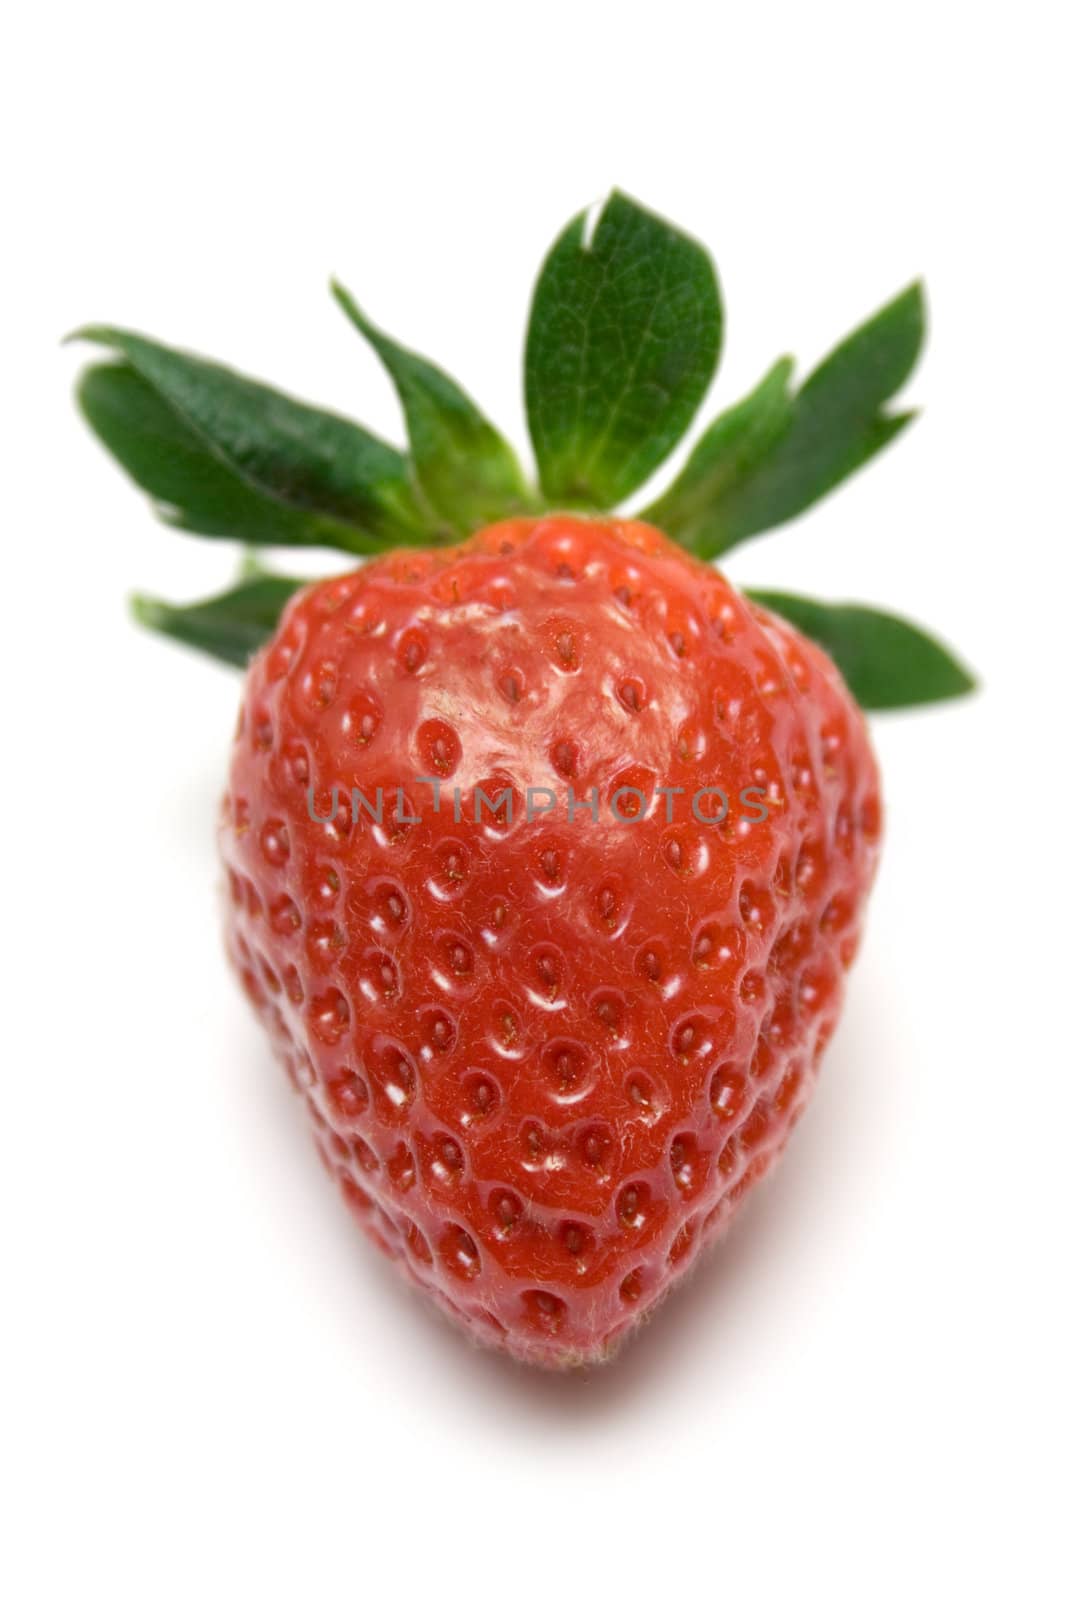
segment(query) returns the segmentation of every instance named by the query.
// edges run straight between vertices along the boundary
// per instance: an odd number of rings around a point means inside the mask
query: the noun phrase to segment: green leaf
[[[545,497],[555,504],[608,508],[638,488],[674,448],[692,421],[714,373],[721,345],[722,310],[712,260],[700,245],[620,193],[612,193],[587,240],[586,215],[576,216],[553,246],[535,288],[526,342],[525,381],[527,414]]]
[[[272,637],[288,600],[304,586],[306,582],[271,574],[258,573],[241,579],[233,588],[202,601],[184,606],[174,606],[154,597],[136,595],[131,598],[131,612],[143,625],[229,664],[244,668],[253,654]]]
[[[392,379],[404,409],[416,477],[428,502],[452,528],[469,533],[481,526],[532,509],[531,495],[511,447],[459,386],[438,367],[392,341],[366,317],[347,290],[336,281],[330,285],[335,298],[353,324],[375,350]]]
[[[731,480],[699,497],[693,477],[676,500],[695,463],[691,459],[678,483],[645,515],[654,522],[665,505],[669,526],[664,529],[704,557],[716,557],[746,539],[794,518],[878,453],[908,424],[914,413],[889,414],[882,408],[908,378],[918,357],[925,327],[921,287],[911,286],[837,347],[806,381],[790,403],[789,414],[769,449],[759,452]]]
[[[102,345],[120,354],[198,445],[249,489],[291,510],[313,513],[358,530],[348,549],[364,549],[410,537],[425,539],[428,529],[414,495],[407,458],[352,422],[315,409],[216,364],[168,348],[139,335],[115,328],[92,326],[73,335]],[[133,459],[137,452],[132,445],[126,453]]]
[[[791,420],[792,404],[789,388],[794,363],[790,357],[779,360],[747,397],[720,415],[702,435],[672,488],[640,514],[642,518],[685,544],[691,543],[714,516],[716,505],[750,475],[781,437]]]
[[[171,526],[209,537],[236,539],[251,544],[329,546],[351,551],[380,549],[380,541],[334,519],[290,507],[255,490],[209,450],[132,367],[118,361],[92,366],[83,373],[78,386],[78,402],[92,430],[137,485],[153,499],[157,513]]]
[[[964,695],[976,687],[976,680],[942,644],[914,624],[896,615],[857,604],[830,604],[794,594],[770,590],[746,590],[747,597],[758,605],[781,616],[822,647],[833,660],[861,706],[870,710],[891,709],[939,701]]]

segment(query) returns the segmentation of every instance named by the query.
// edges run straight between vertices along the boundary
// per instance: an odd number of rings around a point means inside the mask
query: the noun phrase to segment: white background
[[[151,6],[103,2],[28,8],[5,52],[4,443],[4,776],[3,1423],[6,1593],[22,1597],[375,1594],[1055,1595],[1062,1590],[1064,1037],[1063,436],[1062,50],[1048,5],[705,5]],[[235,676],[133,630],[123,608],[130,587],[192,597],[230,576],[230,551],[163,531],[76,421],[68,392],[79,359],[58,338],[84,320],[116,320],[210,353],[395,434],[399,415],[384,378],[326,297],[327,274],[342,274],[385,327],[455,371],[506,428],[521,432],[519,357],[526,297],[541,254],[564,220],[617,183],[709,242],[725,284],[729,335],[714,402],[732,401],[785,349],[807,364],[920,271],[932,303],[932,344],[909,393],[925,414],[896,449],[806,520],[743,550],[728,568],[739,579],[885,603],[937,624],[985,680],[972,703],[877,721],[890,831],[865,947],[816,1101],[781,1168],[719,1251],[612,1367],[582,1379],[545,1378],[476,1352],[427,1313],[358,1236],[322,1174],[293,1102],[219,957],[213,824],[239,686]]]

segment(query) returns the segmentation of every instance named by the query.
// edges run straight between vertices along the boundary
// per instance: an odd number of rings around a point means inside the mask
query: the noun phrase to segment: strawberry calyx
[[[402,404],[410,446],[404,453],[349,419],[317,409],[224,367],[118,327],[92,325],[71,336],[103,346],[113,359],[89,367],[79,380],[78,400],[88,424],[168,524],[184,531],[254,547],[329,547],[360,557],[400,546],[454,543],[495,520],[559,509],[604,514],[635,493],[681,442],[696,418],[718,364],[724,319],[717,277],[708,251],[681,231],[616,191],[599,211],[575,216],[552,246],[535,286],[524,351],[526,408],[539,482],[529,483],[511,446],[452,377],[376,328],[340,283],[331,288],[344,314],[384,363]],[[697,556],[716,559],[745,540],[792,520],[884,449],[915,415],[888,407],[919,359],[925,321],[921,287],[913,284],[846,339],[797,387],[789,358],[776,362],[752,392],[705,427],[671,487],[638,514]],[[752,596],[811,636],[832,655],[860,703],[874,710],[966,694],[975,680],[946,647],[909,621],[872,609],[765,591]],[[305,581],[255,569],[243,572],[233,588],[188,607],[135,596],[134,615],[147,626],[239,667],[272,634],[285,603]]]

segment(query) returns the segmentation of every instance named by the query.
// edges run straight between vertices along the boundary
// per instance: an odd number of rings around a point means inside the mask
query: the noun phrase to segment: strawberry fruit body
[[[525,350],[525,395],[538,484],[468,394],[438,367],[389,339],[338,284],[334,296],[390,372],[406,417],[409,450],[207,360],[111,325],[81,330],[110,357],[84,373],[78,395],[89,424],[172,527],[249,546],[327,546],[367,564],[311,585],[246,559],[234,587],[191,606],[135,597],[134,614],[154,630],[248,670],[221,825],[229,954],[309,1114],[323,1160],[366,1232],[475,1338],[551,1368],[601,1359],[722,1231],[746,1192],[774,1162],[805,1105],[837,1018],[876,861],[881,824],[877,773],[862,712],[944,699],[973,688],[972,678],[937,640],[894,614],[777,591],[736,591],[712,565],[743,540],[792,520],[895,439],[914,414],[889,409],[921,349],[924,299],[914,284],[847,338],[797,387],[788,357],[702,430],[672,485],[630,522],[611,516],[667,458],[694,422],[718,361],[724,318],[714,266],[701,245],[623,195],[613,194],[596,217],[575,217],[550,250],[535,288]]]
[[[243,982],[310,1113],[323,1160],[370,1236],[467,1329],[538,1363],[574,1363],[603,1355],[724,1227],[741,1197],[774,1160],[809,1097],[819,1057],[833,1029],[875,862],[880,826],[877,776],[861,713],[823,653],[645,524],[550,517],[498,524],[446,553],[397,553],[310,588],[290,603],[275,639],[251,664],[220,833],[229,886],[229,944]]]

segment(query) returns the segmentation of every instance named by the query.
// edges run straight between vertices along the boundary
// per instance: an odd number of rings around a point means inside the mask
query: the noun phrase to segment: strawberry
[[[120,359],[89,370],[80,393],[90,424],[172,521],[195,532],[258,544],[326,544],[373,559],[311,586],[251,566],[231,591],[189,608],[138,599],[140,620],[248,668],[221,822],[228,951],[307,1112],[325,1165],[369,1236],[474,1337],[549,1367],[603,1358],[725,1228],[742,1197],[774,1163],[809,1098],[856,950],[882,829],[877,771],[862,710],[964,693],[972,681],[942,646],[896,616],[774,592],[741,594],[705,559],[792,517],[883,447],[909,419],[884,408],[914,364],[922,329],[922,297],[910,289],[841,345],[797,391],[786,361],[703,432],[675,483],[635,522],[606,514],[662,461],[693,419],[715,367],[723,319],[714,269],[701,247],[622,196],[612,196],[592,231],[580,217],[557,240],[536,287],[527,345],[527,403],[541,486],[532,490],[507,443],[447,375],[385,337],[338,286],[337,299],[393,375],[409,422],[410,457],[356,427],[215,366],[112,327],[85,330]]]
[[[228,942],[244,984],[312,1117],[323,1159],[370,1235],[465,1326],[543,1363],[596,1357],[664,1291],[777,1154],[809,1095],[817,1060],[833,1028],[875,860],[880,825],[876,769],[861,715],[823,653],[645,525],[555,516],[500,523],[446,553],[391,555],[306,590],[289,604],[275,640],[252,662],[220,834],[230,889]]]

